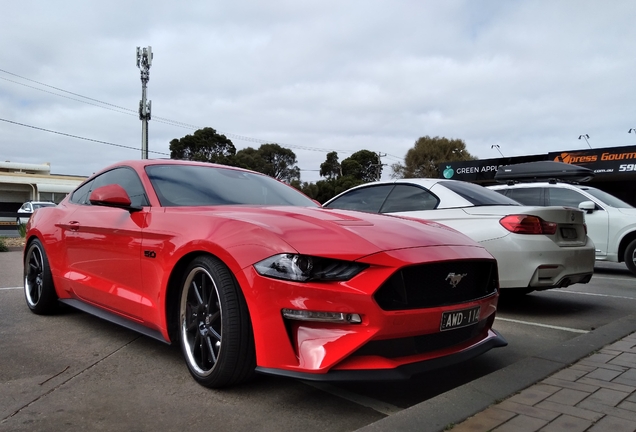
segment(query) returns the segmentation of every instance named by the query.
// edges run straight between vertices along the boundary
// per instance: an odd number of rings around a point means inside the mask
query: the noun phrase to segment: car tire
[[[42,244],[37,238],[29,244],[24,260],[24,268],[23,272],[24,280],[24,289],[26,302],[30,310],[37,314],[49,314],[54,312],[59,306],[57,294],[55,290],[47,256]]]
[[[636,274],[636,240],[633,240],[627,247],[624,254],[624,260],[627,267],[635,276]]]
[[[212,388],[220,388],[226,386],[239,384],[248,380],[254,375],[255,363],[255,352],[252,328],[246,303],[239,286],[229,269],[219,260],[210,256],[201,256],[194,259],[187,268],[182,279],[179,312],[179,339],[182,352],[191,375],[201,385]]]

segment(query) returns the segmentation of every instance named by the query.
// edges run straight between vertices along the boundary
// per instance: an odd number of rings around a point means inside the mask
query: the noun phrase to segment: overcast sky
[[[139,1],[24,0],[4,3],[0,21],[0,160],[25,163],[50,163],[53,174],[89,175],[114,161],[141,158],[141,123],[137,112],[141,93],[140,71],[136,65],[136,47],[152,46],[153,56],[147,98],[152,101],[152,118],[149,124],[149,157],[169,157],[169,141],[208,126],[229,137],[238,150],[270,142],[290,148],[296,153],[303,181],[319,181],[318,169],[329,151],[338,150],[340,161],[362,148],[382,153],[385,165],[400,162],[419,137],[427,135],[465,140],[468,152],[480,159],[523,155],[589,148],[578,136],[586,133],[593,148],[636,145],[636,134],[627,131],[636,127],[636,1],[535,0],[333,1]]]

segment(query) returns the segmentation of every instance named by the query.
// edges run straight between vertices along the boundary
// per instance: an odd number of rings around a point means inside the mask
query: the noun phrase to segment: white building
[[[0,162],[0,212],[15,212],[24,202],[31,200],[60,202],[64,197],[84,181],[87,177],[78,176],[58,175],[50,173],[50,164],[33,164],[10,162]]]

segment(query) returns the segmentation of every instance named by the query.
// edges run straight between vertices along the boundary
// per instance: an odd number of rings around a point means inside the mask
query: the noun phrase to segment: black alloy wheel
[[[229,269],[219,260],[210,256],[201,256],[194,259],[186,270],[182,285],[179,312],[179,336],[181,348],[188,368],[195,380],[206,387],[218,388],[243,382],[251,378],[254,373],[255,363],[255,352],[251,324],[246,304],[239,287]]]
[[[48,260],[42,244],[37,238],[29,244],[25,257],[23,274],[24,276],[24,291],[27,304],[31,311],[37,314],[48,314],[54,312],[58,306],[58,298],[54,286]]]

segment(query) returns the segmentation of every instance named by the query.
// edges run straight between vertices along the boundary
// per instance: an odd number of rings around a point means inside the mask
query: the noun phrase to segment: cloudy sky
[[[0,160],[25,163],[50,163],[54,174],[88,175],[113,162],[141,157],[141,123],[137,113],[141,92],[140,70],[136,67],[136,47],[151,46],[154,54],[147,94],[152,103],[152,119],[149,124],[149,157],[168,157],[170,139],[180,138],[206,126],[228,135],[238,150],[270,142],[290,148],[296,153],[303,181],[319,181],[318,169],[329,151],[338,151],[340,161],[362,148],[382,153],[385,165],[401,162],[418,137],[430,135],[464,140],[470,153],[481,159],[532,154],[588,148],[579,135],[588,133],[590,147],[636,146],[636,111],[636,1],[532,0],[349,1],[345,0],[191,1],[124,1],[26,0],[4,3],[0,23]]]

